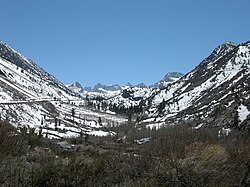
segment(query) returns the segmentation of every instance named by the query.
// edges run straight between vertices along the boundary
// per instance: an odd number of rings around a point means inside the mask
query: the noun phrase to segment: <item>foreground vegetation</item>
[[[139,132],[123,132],[125,126],[117,129],[118,132],[132,137],[127,137],[127,141],[117,142],[117,137],[110,137],[102,138],[94,137],[74,139],[66,140],[78,146],[78,151],[74,152],[58,150],[55,146],[55,141],[50,140],[37,136],[35,132],[30,129],[23,128],[18,131],[7,122],[1,122],[0,127],[0,186],[69,186],[145,186],[212,186],[214,187],[219,186],[246,186],[250,185],[250,139],[248,134],[237,132],[232,133],[227,136],[219,138],[217,130],[213,129],[203,129],[195,130],[182,125],[172,127],[164,128],[158,131],[147,131],[145,128],[142,134],[143,129]],[[141,137],[150,133],[151,141],[145,144],[141,145],[134,144],[132,140],[136,137]]]

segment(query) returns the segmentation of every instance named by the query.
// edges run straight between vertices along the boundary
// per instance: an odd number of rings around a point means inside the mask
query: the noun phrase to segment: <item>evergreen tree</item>
[[[100,116],[98,119],[99,126],[100,125],[102,125],[102,121]]]
[[[75,112],[75,108],[72,108],[71,113],[71,114],[73,118],[73,122],[74,122]]]

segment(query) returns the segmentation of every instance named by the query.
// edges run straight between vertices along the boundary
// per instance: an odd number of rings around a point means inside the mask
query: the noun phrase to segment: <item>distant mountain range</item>
[[[117,84],[111,85],[104,85],[100,83],[97,84],[93,87],[82,87],[82,85],[78,82],[76,82],[74,83],[66,86],[72,91],[78,93],[90,92],[105,93],[113,93],[111,92],[120,93],[117,91],[121,91],[125,88],[130,87],[146,88],[149,86],[147,86],[143,83],[142,83],[135,85],[128,83],[124,86],[121,86]],[[173,83],[173,82],[178,80],[184,74],[177,72],[170,72],[165,75],[163,79],[154,84],[148,87],[153,88],[158,88],[162,89],[166,87],[168,84]]]
[[[75,83],[68,85],[67,86],[70,90],[76,93],[80,93],[79,94],[88,92],[90,93],[94,92],[95,93],[103,93],[116,92],[122,90],[122,89],[118,84],[114,85],[111,85],[107,86],[100,83],[97,84],[93,87],[82,87],[82,86],[79,82],[75,82]]]

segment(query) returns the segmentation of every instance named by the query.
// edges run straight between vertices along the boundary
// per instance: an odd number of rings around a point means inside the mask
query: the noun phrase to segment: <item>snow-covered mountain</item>
[[[206,58],[192,71],[185,75],[175,72],[169,73],[160,81],[151,87],[137,87],[130,84],[123,87],[120,93],[110,96],[104,96],[96,98],[91,98],[100,106],[105,106],[104,108],[117,113],[122,113],[138,115],[141,120],[140,124],[147,124],[149,127],[173,124],[187,123],[195,128],[206,127],[216,127],[225,129],[229,128],[250,129],[249,115],[250,107],[249,95],[250,95],[249,79],[250,65],[250,42],[238,45],[231,42],[227,42],[214,49],[210,55]]]
[[[91,90],[86,90],[92,92],[106,93],[111,92],[116,92],[121,90],[121,88],[118,84],[112,85],[104,85],[100,83],[96,84]]]
[[[114,95],[119,94],[123,91],[122,90],[129,88],[128,87],[147,88],[148,86],[147,87],[144,83],[140,83],[136,85],[132,85],[131,83],[127,83],[125,86],[121,86],[117,84],[105,85],[104,85],[100,83],[97,84],[93,87],[82,87],[82,85],[78,82],[76,82],[74,83],[66,86],[73,92],[76,93],[83,93],[84,91],[90,93],[88,94],[98,93],[109,94]],[[177,72],[170,72],[165,75],[163,79],[154,84],[149,87],[153,88],[160,88],[160,89],[164,88],[169,84],[173,82],[178,80],[184,74]]]
[[[163,79],[152,85],[150,87],[162,89],[164,88],[171,83],[175,82],[176,81],[181,77],[183,76],[183,74],[178,72],[170,72],[166,74]]]
[[[143,121],[150,124],[155,123],[158,125],[171,124],[175,124],[183,122],[188,123],[192,126],[196,126],[196,128],[203,126],[226,128],[250,129],[250,101],[249,97],[250,93],[250,42],[238,45],[228,42],[221,45],[214,50],[211,55],[201,62],[202,63],[189,73],[183,76],[177,81],[169,85],[165,89],[159,90],[153,90],[151,94],[146,100],[148,104],[146,111],[148,117]]]
[[[107,86],[100,83],[91,88],[92,87],[84,87],[84,88],[77,82],[73,84],[67,86],[70,90],[77,94],[79,94],[83,96],[83,97],[87,97],[86,96],[92,100],[99,105],[104,102],[106,103],[105,106],[108,105],[113,105],[125,107],[138,106],[141,101],[147,97],[150,92],[154,89],[158,88],[162,89],[166,87],[168,84],[172,83],[177,80],[184,75],[178,72],[171,72],[166,74],[164,78],[160,81],[149,87],[142,83],[135,85],[130,84],[132,83],[128,83],[124,86],[121,86],[117,84]]]
[[[86,94],[91,95],[114,95],[119,94],[122,89],[119,84],[111,85],[104,85],[100,83],[97,84],[93,87],[82,87],[82,86],[79,82],[75,82],[75,83],[66,86],[71,90],[71,91],[77,94],[81,94],[86,95]]]
[[[69,89],[73,92],[75,93],[79,93],[79,94],[84,92],[84,90],[82,86],[79,82],[75,82],[75,83],[68,85],[66,85],[68,89]]]
[[[67,136],[78,136],[84,134],[107,135],[109,132],[100,131],[99,128],[111,123],[117,123],[127,120],[118,116],[106,113],[102,113],[90,110],[85,107],[86,100],[80,95],[73,92],[62,83],[30,60],[19,53],[3,42],[0,42],[0,120],[8,120],[17,127],[29,126],[30,128],[34,128],[45,136],[49,136],[52,138],[59,138]],[[98,123],[100,117],[102,120],[102,124]]]
[[[106,132],[99,130],[102,126],[124,122],[128,120],[116,114],[138,115],[139,124],[143,124],[150,128],[182,123],[187,123],[195,128],[206,127],[217,127],[222,129],[231,128],[237,128],[243,130],[250,130],[250,84],[250,41],[239,45],[229,42],[227,42],[219,46],[193,70],[185,75],[176,72],[167,74],[164,78],[152,87],[147,87],[143,84],[135,86],[128,84],[122,87],[118,85],[113,85],[107,86],[99,84],[90,89],[83,88],[79,83],[75,83],[66,87],[61,82],[31,61],[17,52],[7,45],[0,41],[0,120],[7,119],[13,124],[17,126],[29,126],[51,137],[78,136],[84,134],[106,135],[113,132]],[[103,123],[98,123],[100,117]]]

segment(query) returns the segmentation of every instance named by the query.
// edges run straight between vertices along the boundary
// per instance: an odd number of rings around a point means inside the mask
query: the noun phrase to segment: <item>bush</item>
[[[81,149],[77,152],[69,152],[58,155],[47,147],[44,148],[50,151],[36,151],[40,149],[27,149],[36,144],[27,143],[34,138],[31,138],[24,132],[25,136],[18,133],[12,126],[7,123],[1,123],[0,130],[0,152],[1,156],[0,175],[0,186],[104,186],[193,186],[211,187],[218,186],[247,186],[249,181],[248,173],[249,169],[246,165],[250,157],[250,145],[249,136],[236,132],[233,134],[219,139],[217,135],[217,131],[213,129],[205,129],[195,130],[191,129],[186,126],[176,126],[162,129],[154,133],[156,135],[149,143],[142,145],[122,145],[115,143],[113,138],[103,139],[104,138],[97,139],[99,143],[95,143],[95,141],[81,142]],[[132,151],[127,151],[128,146],[133,146]],[[101,146],[105,142],[105,151]]]
[[[0,157],[3,158],[7,156],[17,156],[21,155],[25,153],[27,149],[27,147],[26,143],[24,139],[20,137],[16,129],[6,121],[2,121],[4,122],[0,122]]]

